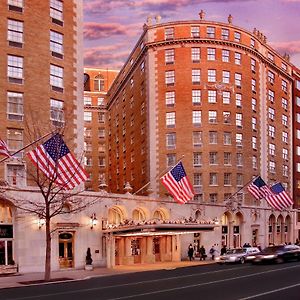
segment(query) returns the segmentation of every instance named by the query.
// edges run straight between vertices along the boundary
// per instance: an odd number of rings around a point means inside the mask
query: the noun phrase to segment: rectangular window
[[[191,48],[191,56],[192,62],[200,62],[200,48]]]
[[[269,136],[273,138],[275,138],[275,127],[271,125],[269,125],[268,128]]]
[[[23,93],[13,92],[7,92],[7,119],[9,120],[22,121],[23,119],[24,114],[23,109]]]
[[[191,29],[191,37],[196,38],[196,37],[200,37],[200,30],[199,26],[192,26]]]
[[[215,27],[212,27],[208,26],[207,29],[207,37],[210,38],[215,38]]]
[[[224,132],[224,145],[231,145],[232,141],[232,136],[231,132]]]
[[[283,98],[282,99],[282,108],[286,110],[288,109],[288,103],[287,99]]]
[[[257,102],[255,98],[252,98],[251,103],[252,111],[256,112],[256,108]]]
[[[174,128],[175,126],[175,112],[167,112],[166,115],[166,127],[169,128]]]
[[[165,102],[167,107],[173,107],[175,104],[175,91],[169,91],[171,92],[166,92],[165,95]]]
[[[202,153],[198,152],[194,152],[193,155],[193,165],[194,167],[198,167],[202,165]]]
[[[274,61],[274,55],[272,53],[268,52],[268,59],[272,61]]]
[[[273,72],[269,71],[268,72],[268,80],[273,86],[275,78],[275,74]]]
[[[173,64],[175,59],[175,50],[173,49],[169,49],[165,50],[165,63],[168,64]]]
[[[241,65],[241,53],[235,52],[235,64],[240,65]]]
[[[171,167],[175,165],[176,163],[176,154],[172,153],[171,154],[167,154],[167,158],[166,156],[167,162],[167,167]]]
[[[9,185],[13,186],[24,187],[26,184],[26,176],[25,167],[24,165],[12,164],[7,164],[7,180],[9,184]]]
[[[58,25],[63,25],[63,2],[59,0],[50,0],[50,17],[52,18],[52,22]]]
[[[8,28],[7,37],[10,46],[21,47],[22,47],[23,41],[23,23],[24,22],[11,19],[8,19]]]
[[[236,146],[241,147],[242,145],[242,139],[243,137],[241,133],[236,133]]]
[[[208,72],[208,82],[216,82],[216,70],[209,69]]]
[[[84,105],[87,106],[91,106],[92,102],[92,98],[88,96],[84,96]]]
[[[272,104],[273,102],[274,104],[275,95],[274,91],[270,90],[268,90],[268,98]]]
[[[84,121],[87,122],[91,122],[92,120],[92,112],[88,111],[85,111],[84,114]]]
[[[281,64],[281,68],[285,71],[287,71],[287,65],[286,64],[282,62]]]
[[[221,38],[224,40],[229,40],[229,30],[227,29],[222,28],[221,33]]]
[[[15,152],[19,150],[23,147],[23,130],[17,129],[8,129],[7,132],[7,142],[8,150],[12,152]],[[20,157],[23,155],[20,152],[20,156],[17,157]]]
[[[217,144],[217,132],[215,131],[209,131],[209,143],[212,144]]]
[[[104,123],[105,121],[105,113],[103,112],[98,112],[98,122],[100,123]],[[123,113],[123,117],[124,119],[125,112],[124,110]]]
[[[166,71],[165,74],[165,82],[167,86],[174,86],[175,82],[175,71],[173,70],[171,71]]]
[[[288,143],[288,133],[286,132],[282,132],[282,140],[284,143]]]
[[[10,10],[20,12],[24,11],[23,10],[24,5],[23,0],[8,0],[9,11]]]
[[[224,185],[230,186],[232,184],[231,179],[232,181],[232,174],[230,173],[224,173]]]
[[[284,148],[282,150],[282,157],[284,160],[288,160],[288,149]]]
[[[217,94],[215,90],[208,90],[208,103],[216,103],[217,101]]]
[[[224,104],[230,104],[231,94],[231,93],[227,91],[223,91],[222,94],[223,105]]]
[[[297,123],[300,123],[300,113],[297,113],[296,115],[296,119]]]
[[[230,112],[224,111],[223,114],[223,123],[226,124],[230,124],[231,122],[231,116]]]
[[[203,174],[199,173],[194,173],[194,177],[193,184],[194,187],[201,187],[202,185],[202,177],[201,175]]]
[[[222,50],[222,62],[229,62],[229,57],[230,53],[229,50]]]
[[[251,81],[251,86],[252,92],[256,93],[256,81],[257,80],[253,79]]]
[[[201,124],[201,111],[193,111],[192,121],[194,126],[200,126]]]
[[[288,117],[286,115],[282,115],[282,123],[284,126],[288,126]],[[299,115],[299,122],[300,120],[300,113]]]
[[[236,96],[236,106],[239,108],[243,107],[242,106],[242,95],[237,93]]]
[[[200,79],[201,73],[200,69],[192,69],[192,83],[195,84],[200,84]]]
[[[207,48],[207,60],[212,61],[214,61],[216,58],[216,49],[214,48]]]
[[[239,73],[235,73],[235,84],[237,87],[241,87],[242,75]]]
[[[7,56],[8,60],[7,69],[7,74],[9,82],[13,83],[17,83],[22,84],[23,82],[23,57],[22,57],[10,55]]]
[[[254,117],[252,117],[252,130],[255,131],[257,130],[257,119]]]
[[[222,71],[222,82],[224,83],[228,83],[229,85],[230,81],[230,72],[228,71]]]
[[[231,153],[229,152],[224,152],[224,165],[231,165],[232,163],[231,157]]]
[[[64,102],[59,100],[54,99],[50,99],[50,119],[53,125],[55,126],[62,127],[64,124],[64,112],[63,110],[64,106]]]
[[[202,132],[198,131],[194,131],[193,134],[193,146],[196,147],[200,147],[202,144]]]
[[[52,51],[52,55],[58,58],[63,58],[63,34],[60,33],[52,30],[50,30],[50,50]]]
[[[296,96],[296,104],[299,108],[300,106],[300,97]]]
[[[271,156],[275,156],[275,144],[269,143],[269,153]]]
[[[287,177],[288,175],[289,169],[288,171],[288,166],[287,165],[283,165],[283,176]]]
[[[241,37],[241,33],[239,32],[234,32],[234,41],[236,42],[240,42]]]
[[[275,116],[275,110],[273,108],[269,107],[268,110],[268,115],[271,120],[274,120]]]
[[[257,157],[256,156],[252,156],[252,168],[256,170],[257,168]]]
[[[217,194],[218,193],[213,193],[209,194],[209,199],[210,203],[216,203],[218,201]]]
[[[201,103],[201,90],[192,90],[192,101],[193,105],[200,105]]]
[[[172,28],[166,28],[165,31],[165,39],[168,40],[174,39],[174,28],[170,27]]]
[[[251,59],[251,71],[255,73],[256,69],[256,63],[255,59]]]
[[[63,68],[55,65],[50,64],[50,85],[51,85],[53,90],[63,92],[63,78],[64,72]]]
[[[100,139],[105,138],[105,129],[101,128],[99,128],[98,131],[98,136]]]
[[[242,114],[240,113],[236,113],[236,126],[241,127],[242,127]]]
[[[212,165],[216,165],[217,163],[217,152],[209,152],[209,164]]]
[[[284,80],[282,80],[282,89],[286,94],[287,92],[287,82]]]
[[[237,166],[241,167],[242,165],[243,167],[243,154],[241,153],[237,153],[236,156],[236,162]]]
[[[209,185],[218,185],[217,177],[217,173],[210,173],[209,176],[210,174],[209,181]]]
[[[257,138],[256,137],[252,137],[252,149],[255,149],[253,150],[257,149]]]
[[[243,186],[243,174],[240,174],[238,173],[236,178],[237,182],[237,186]]]
[[[217,123],[217,111],[209,111],[209,114],[208,119],[209,123]]]
[[[274,161],[269,161],[269,172],[273,174],[274,174],[276,169],[276,165]]]
[[[167,133],[166,136],[166,148],[169,149],[175,149],[176,147],[176,133]]]
[[[251,48],[255,48],[255,40],[251,38],[250,42],[250,46]]]

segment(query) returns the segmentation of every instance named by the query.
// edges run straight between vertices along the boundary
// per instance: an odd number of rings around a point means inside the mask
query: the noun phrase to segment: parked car
[[[260,252],[259,254],[255,255],[255,257],[252,262],[255,263],[271,262],[280,263],[287,261],[294,260],[299,260],[300,262],[300,247],[296,245],[277,245],[275,246],[271,246],[267,247]]]
[[[250,261],[255,258],[255,255],[261,251],[256,247],[248,247],[246,248],[235,248],[227,250],[227,252],[223,255],[216,257],[216,262],[220,264],[227,263],[245,263],[246,261]]]

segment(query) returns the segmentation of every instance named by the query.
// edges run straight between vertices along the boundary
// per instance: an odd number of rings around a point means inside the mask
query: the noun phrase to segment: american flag
[[[181,204],[184,204],[194,196],[194,193],[192,185],[191,185],[184,169],[183,164],[180,162],[175,166],[167,173],[161,178],[163,184],[168,190],[175,200]]]
[[[8,147],[5,141],[1,139],[0,140],[0,155],[6,156],[7,157],[11,157],[11,156],[8,150]]]
[[[260,176],[258,176],[249,184],[247,188],[250,193],[258,200],[264,198],[269,194],[272,194],[271,190]]]
[[[282,210],[282,209],[290,207],[293,203],[293,201],[292,199],[285,190],[282,184],[280,183],[275,183],[270,189],[272,193],[268,195],[267,195],[266,199],[270,206],[278,210]]]
[[[67,190],[73,189],[75,187],[86,180],[88,176],[85,170],[81,166],[74,156],[70,151],[63,140],[60,134],[56,134],[48,140],[33,150],[26,154],[33,162],[37,167],[40,170],[51,180],[52,180],[58,185]]]

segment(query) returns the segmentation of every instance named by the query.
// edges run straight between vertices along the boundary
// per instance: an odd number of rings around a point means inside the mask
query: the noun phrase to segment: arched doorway
[[[275,229],[276,221],[275,217],[272,213],[269,218],[268,225],[268,239],[269,245],[275,244],[275,233],[276,227]]]
[[[221,219],[221,223],[222,229],[221,227],[222,232],[221,241],[221,246],[225,246],[230,247],[231,242],[230,239],[230,229],[231,231],[230,225],[232,216],[231,215],[229,212],[225,212],[222,216]]]
[[[243,220],[243,215],[239,212],[235,214],[233,222],[234,223],[233,228],[233,247],[235,248],[239,248],[242,246],[241,243],[241,236]],[[248,241],[247,243],[249,243]]]
[[[275,243],[277,244],[281,244],[285,242],[284,237],[284,229],[285,231],[284,224],[284,220],[282,215],[280,214],[277,219],[276,228],[276,239]]]
[[[292,228],[292,221],[290,216],[288,214],[285,219],[284,228],[284,242],[288,243],[292,242],[291,236]]]

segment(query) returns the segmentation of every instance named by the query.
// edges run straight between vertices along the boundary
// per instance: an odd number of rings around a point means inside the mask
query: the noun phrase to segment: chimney
[[[229,14],[228,19],[228,23],[231,24],[232,24],[232,22],[233,18],[231,14]]]
[[[150,26],[152,25],[152,18],[153,17],[149,16],[147,18],[147,25]]]
[[[205,16],[205,13],[202,9],[199,14],[200,20],[204,20]]]

